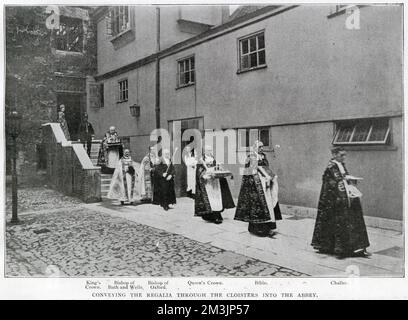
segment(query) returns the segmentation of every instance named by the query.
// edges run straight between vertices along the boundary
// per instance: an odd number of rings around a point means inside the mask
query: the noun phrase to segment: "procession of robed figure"
[[[218,165],[211,147],[206,145],[203,156],[198,158],[189,146],[185,150],[184,160],[187,172],[187,195],[194,199],[194,216],[198,216],[207,222],[219,224],[223,221],[222,212],[227,209],[236,208],[234,219],[248,223],[248,231],[255,236],[272,238],[276,236],[277,221],[282,219],[278,198],[278,177],[270,165],[263,148],[263,143],[257,139],[253,145],[246,159],[242,177],[242,181],[236,207],[229,186],[227,178],[233,178],[232,173]],[[360,200],[362,194],[356,187],[357,181],[362,179],[350,175],[345,166],[346,151],[340,147],[333,147],[332,156],[323,175],[317,215],[311,245],[320,253],[335,255],[340,258],[352,256],[365,257],[370,255],[366,249],[369,243]],[[176,204],[175,185],[175,176],[176,172],[170,152],[166,149],[153,151],[151,147],[140,163],[133,161],[130,150],[123,150],[123,145],[116,129],[113,125],[102,140],[97,162],[103,173],[113,174],[108,194],[109,199],[118,200],[121,205],[148,202],[160,206],[166,211]],[[94,131],[85,114],[79,130],[79,138],[90,155],[90,144]],[[62,104],[58,116],[58,120],[66,138],[70,138],[65,118],[65,108]]]

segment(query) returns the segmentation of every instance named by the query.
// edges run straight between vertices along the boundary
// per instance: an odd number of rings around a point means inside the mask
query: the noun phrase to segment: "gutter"
[[[156,59],[156,72],[155,101],[155,107],[156,123],[156,127],[157,129],[161,128],[160,121],[160,58],[158,54],[160,51],[160,7],[156,7],[156,21],[157,25],[156,34],[156,50],[157,54]]]
[[[176,44],[164,50],[160,50],[153,54],[114,70],[101,74],[95,76],[95,80],[99,81],[113,77],[138,68],[142,66],[153,62],[185,50],[198,45],[202,43],[219,37],[223,35],[234,31],[252,24],[269,18],[295,8],[299,5],[293,5],[291,6],[276,8],[276,6],[268,6],[254,12],[220,25],[198,35]]]

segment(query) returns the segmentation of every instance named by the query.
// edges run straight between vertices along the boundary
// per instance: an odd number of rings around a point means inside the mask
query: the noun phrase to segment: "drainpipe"
[[[156,124],[156,128],[160,128],[160,75],[160,61],[158,55],[156,58],[156,79],[155,102]],[[156,21],[157,25],[156,36],[156,53],[158,54],[160,51],[160,7],[156,7]]]

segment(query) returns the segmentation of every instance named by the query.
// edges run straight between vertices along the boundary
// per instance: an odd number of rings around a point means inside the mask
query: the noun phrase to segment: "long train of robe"
[[[115,199],[120,201],[133,202],[140,200],[140,192],[139,188],[140,186],[138,173],[140,169],[140,164],[136,162],[132,161],[127,161],[122,158],[118,163],[113,175],[107,197],[110,199]],[[132,166],[134,170],[134,174],[133,175],[125,171],[125,166]]]
[[[356,250],[368,248],[369,241],[362,210],[360,199],[356,198],[349,199],[346,192],[344,178],[335,162],[330,161],[322,177],[322,186],[318,205],[318,209],[312,241],[311,245],[316,249],[337,254],[349,254]],[[343,166],[348,175],[347,169]]]

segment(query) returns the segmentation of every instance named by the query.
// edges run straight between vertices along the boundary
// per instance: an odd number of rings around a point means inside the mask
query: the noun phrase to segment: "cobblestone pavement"
[[[66,196],[54,190],[43,187],[31,187],[29,188],[22,188],[18,190],[18,212],[36,211],[43,210],[50,210],[60,208],[75,207],[82,203],[81,201],[75,198]],[[6,200],[6,210],[7,214],[11,214],[12,207],[11,196],[11,189],[7,187]]]
[[[6,226],[6,277],[35,276],[177,276],[218,276],[222,277],[257,276],[269,277],[304,276],[306,275],[289,269],[248,257],[189,239],[180,235],[174,234],[116,217],[90,210],[86,208],[71,207],[62,209],[57,212],[24,215],[22,224]]]

